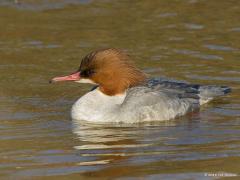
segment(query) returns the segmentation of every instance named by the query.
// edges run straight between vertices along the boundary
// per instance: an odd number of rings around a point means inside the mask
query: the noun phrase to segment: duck
[[[174,80],[169,78],[161,77],[157,77],[149,78],[148,75],[135,66],[135,65],[128,54],[121,50],[113,48],[107,48],[94,51],[91,52],[83,58],[77,71],[66,76],[55,77],[50,80],[50,83],[69,81],[80,83],[87,83],[92,84],[94,88],[78,99],[73,105],[71,111],[71,117],[75,120],[92,122],[97,123],[136,123],[156,121],[162,121],[174,119],[192,112],[199,110],[200,106],[218,97],[228,93],[232,90],[227,86],[207,85],[191,84],[187,82]]]

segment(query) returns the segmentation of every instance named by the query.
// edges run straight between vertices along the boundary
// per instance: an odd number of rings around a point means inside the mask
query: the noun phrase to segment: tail
[[[200,105],[204,104],[219,96],[222,96],[231,92],[231,88],[230,88],[226,86],[220,86],[211,85],[207,86],[200,86],[199,89]]]

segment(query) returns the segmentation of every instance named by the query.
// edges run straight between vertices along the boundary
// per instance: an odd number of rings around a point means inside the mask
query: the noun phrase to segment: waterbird
[[[198,110],[202,104],[204,104],[218,97],[228,93],[232,90],[227,86],[207,85],[192,84],[163,77],[156,77],[150,78],[143,72],[135,66],[130,57],[122,50],[111,48],[106,49],[102,49],[91,52],[82,59],[80,66],[76,72],[66,76],[56,77],[50,80],[51,84],[52,82],[73,81],[79,83],[89,83],[94,85],[93,89],[78,99],[73,105],[71,111],[71,119],[100,123],[136,123],[156,121],[170,120],[194,111]]]

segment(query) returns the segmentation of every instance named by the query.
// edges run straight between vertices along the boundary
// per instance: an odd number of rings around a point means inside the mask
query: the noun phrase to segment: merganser
[[[225,86],[205,85],[190,84],[188,83],[171,80],[164,78],[147,78],[147,75],[134,66],[129,56],[119,49],[110,49],[105,49],[92,52],[82,59],[79,69],[75,72],[67,76],[57,77],[53,78],[50,82],[69,81],[74,81],[80,83],[89,83],[95,85],[95,88],[77,100],[72,107],[71,112],[71,117],[76,120],[82,120],[94,122],[112,122],[131,123],[168,120],[181,116],[198,109],[203,104],[219,96],[229,93],[231,88]]]

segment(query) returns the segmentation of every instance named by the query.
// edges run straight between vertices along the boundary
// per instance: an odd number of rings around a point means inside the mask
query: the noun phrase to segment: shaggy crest
[[[81,73],[81,77],[84,78],[89,79],[99,85],[99,89],[105,94],[110,95],[114,95],[123,93],[126,89],[140,84],[144,82],[147,76],[137,68],[136,68],[128,55],[121,51],[116,49],[103,49],[105,50],[100,50],[92,52],[85,57],[82,61],[79,70]]]

